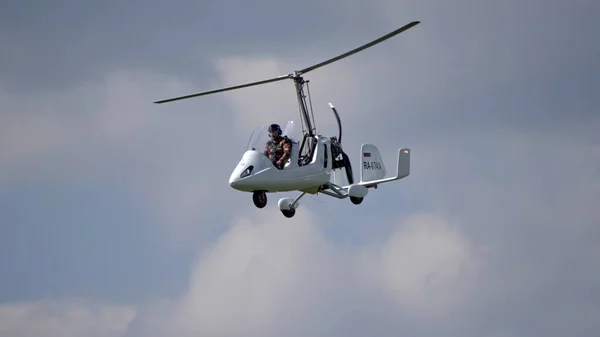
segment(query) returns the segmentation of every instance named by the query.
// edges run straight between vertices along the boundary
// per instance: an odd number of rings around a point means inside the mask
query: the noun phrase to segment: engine
[[[354,183],[351,163],[347,154],[343,150],[341,144],[338,142],[337,137],[334,136],[330,138],[332,156],[333,160],[332,167],[333,170],[345,168],[348,181],[352,185]]]

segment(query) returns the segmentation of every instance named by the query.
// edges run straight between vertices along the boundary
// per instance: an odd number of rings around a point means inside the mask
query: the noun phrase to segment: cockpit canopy
[[[303,134],[302,130],[298,128],[294,121],[288,121],[287,125],[282,130],[282,136],[287,136],[292,142],[292,158],[294,158],[295,165],[302,166],[312,162],[316,144],[316,138]],[[263,125],[256,128],[252,134],[246,147],[246,151],[254,150],[263,153],[267,143],[270,139],[268,131],[268,126]]]
[[[255,150],[261,152],[263,152],[267,143],[270,139],[268,132],[268,125],[262,125],[257,127],[251,135],[247,146],[245,151],[251,150]],[[285,127],[282,127],[283,135],[289,137],[294,143],[302,139],[301,130],[296,129],[294,121],[289,121]]]

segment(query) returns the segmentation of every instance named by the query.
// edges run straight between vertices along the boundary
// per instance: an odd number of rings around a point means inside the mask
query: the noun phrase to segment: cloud
[[[533,313],[535,302],[559,285],[535,276],[541,268],[531,268],[525,260],[515,265],[505,265],[496,255],[507,253],[497,247],[491,252],[473,241],[465,224],[433,214],[421,213],[396,219],[392,224],[392,233],[382,240],[352,245],[343,245],[325,235],[323,227],[339,225],[304,208],[293,219],[273,218],[267,213],[238,218],[217,241],[201,250],[191,272],[187,289],[179,298],[163,303],[158,301],[136,308],[135,319],[128,325],[127,336],[141,336],[150,334],[188,336],[202,334],[233,336],[243,332],[249,336],[306,335],[346,336],[375,330],[380,335],[395,335],[400,331],[428,336],[447,331],[464,334],[495,335],[517,334],[524,331],[518,322],[523,315],[540,322],[554,321],[563,310]],[[582,328],[591,327],[592,315],[568,315],[562,316],[565,321],[582,323]],[[569,298],[562,303],[573,310],[584,310]],[[502,323],[495,320],[503,314]]]
[[[132,307],[104,304],[86,300],[62,300],[44,299],[39,301],[8,303],[0,304],[0,336],[21,337],[37,336],[42,337],[89,337],[100,336],[104,337],[121,336],[126,333],[128,325],[135,317],[135,311]]]
[[[137,70],[113,71],[94,82],[83,83],[67,90],[51,90],[33,97],[0,91],[1,108],[6,122],[0,125],[0,163],[4,168],[0,174],[0,183],[16,188],[32,177],[55,181],[65,181],[67,187],[82,181],[88,186],[99,184],[118,185],[122,193],[131,196],[131,201],[139,206],[145,207],[170,228],[167,232],[179,241],[187,237],[190,232],[209,230],[208,226],[202,229],[187,226],[205,216],[203,211],[211,208],[210,204],[224,201],[229,191],[227,184],[229,169],[234,167],[248,135],[231,132],[231,113],[219,111],[219,101],[202,105],[204,111],[198,111],[195,105],[154,105],[152,101],[196,90],[191,84],[159,74]],[[234,155],[214,149],[214,140],[222,138],[222,132],[229,134],[220,142],[223,148],[238,148]]]
[[[159,219],[171,236],[195,245],[209,241],[215,227],[226,232],[201,247],[198,259],[191,269],[188,288],[179,297],[136,307],[136,317],[128,326],[128,335],[313,335],[473,335],[484,336],[597,334],[597,302],[594,293],[598,277],[598,232],[594,201],[600,197],[600,186],[596,181],[600,145],[596,136],[599,120],[592,115],[599,105],[589,88],[595,88],[594,51],[584,52],[584,19],[578,19],[586,8],[581,1],[576,15],[562,15],[567,4],[476,4],[468,1],[446,5],[427,2],[400,4],[384,1],[372,6],[345,6],[340,13],[353,27],[364,22],[364,36],[344,33],[324,49],[308,48],[294,57],[264,55],[221,57],[214,61],[217,76],[196,84],[146,71],[116,71],[99,81],[60,92],[47,92],[35,97],[2,94],[2,109],[8,122],[0,127],[0,161],[10,168],[2,171],[3,183],[16,185],[35,173],[64,181],[119,185],[132,201],[147,206],[149,216]],[[377,143],[391,171],[399,145],[413,148],[411,177],[371,192],[361,207],[321,196],[319,205],[308,198],[293,220],[284,219],[271,201],[268,208],[257,212],[247,195],[229,190],[226,181],[255,126],[299,118],[291,80],[162,106],[149,104],[157,99],[281,75],[345,51],[363,41],[417,18],[424,24],[378,47],[308,74],[318,128],[325,134],[338,134],[327,102],[338,106],[344,125],[344,145],[354,162],[361,142]],[[540,14],[544,24],[533,24],[529,13]],[[368,13],[378,21],[354,20]],[[577,39],[563,28],[575,25]]]
[[[289,120],[294,120],[300,128],[301,120],[294,82],[289,79],[277,82],[220,93],[235,114],[234,127],[236,131],[247,133],[257,125],[268,125],[275,122],[284,125]],[[341,101],[353,96],[361,90],[357,75],[353,74],[349,65],[338,65],[328,68],[321,68],[305,75],[309,87],[304,89],[306,95],[310,94],[311,101],[307,98],[307,102],[314,110],[317,127],[326,128],[337,127],[334,117],[328,106],[329,102]],[[222,81],[221,87],[242,84],[288,74],[303,67],[309,66],[308,62],[315,62],[306,51],[294,58],[276,58],[268,56],[242,57],[222,57],[214,61],[215,67]],[[349,119],[354,124],[361,121]],[[359,102],[351,99],[351,102]]]
[[[474,272],[476,258],[473,249],[464,236],[456,227],[449,224],[445,219],[430,215],[416,215],[410,219],[392,235],[382,251],[381,261],[384,284],[399,301],[416,313],[424,312],[427,318],[439,312],[444,313],[457,309],[457,303],[468,291],[468,287],[473,286],[468,277],[470,273]]]
[[[17,167],[23,164],[27,164],[36,159],[46,158],[44,155],[62,145],[61,132],[61,126],[58,121],[52,118],[41,116],[34,116],[26,120],[19,119],[14,116],[7,116],[2,132],[0,141],[1,151],[0,163],[5,167]]]
[[[359,330],[364,322],[346,320],[357,313],[368,316],[384,313],[382,319],[389,327],[394,325],[398,314],[405,312],[422,321],[412,326],[425,326],[429,320],[442,317],[456,310],[467,297],[475,270],[473,247],[456,227],[433,215],[424,214],[398,221],[390,238],[383,242],[352,247],[342,246],[326,238],[320,228],[324,221],[305,209],[291,220],[272,219],[269,215],[238,219],[210,248],[204,249],[192,271],[188,288],[181,299],[169,305],[169,313],[157,324],[142,315],[132,335],[142,335],[148,332],[186,336],[198,335],[231,336],[243,333],[250,336],[301,335],[337,335],[355,328]]]
[[[370,330],[389,331],[398,328],[398,316],[406,330],[423,328],[430,319],[441,319],[457,310],[468,297],[475,270],[473,247],[456,226],[434,215],[422,214],[403,219],[397,219],[390,237],[382,242],[372,242],[357,246],[343,246],[325,237],[321,227],[325,220],[305,209],[292,219],[275,219],[264,213],[253,218],[241,217],[212,245],[201,250],[191,272],[187,289],[179,299],[153,302],[134,308],[101,305],[88,301],[43,301],[4,306],[0,319],[10,323],[4,323],[5,330],[13,336],[33,336],[42,331],[54,335],[78,334],[82,336],[107,335],[143,336],[149,334],[187,336],[198,335],[231,336],[243,333],[250,336],[303,335],[309,334],[340,336],[352,331]],[[95,312],[93,323],[84,319]]]
[[[3,145],[5,150],[0,158],[3,164],[11,165],[13,169],[2,172],[18,180],[19,168],[35,167],[46,168],[55,165],[64,165],[60,162],[66,159],[71,162],[64,166],[62,172],[82,174],[82,171],[74,172],[68,169],[75,162],[83,167],[87,162],[100,168],[105,166],[106,152],[110,150],[131,150],[132,141],[144,140],[157,124],[159,115],[149,112],[152,95],[158,91],[163,93],[182,90],[185,84],[137,72],[115,72],[95,82],[83,83],[68,90],[57,90],[42,93],[30,99],[23,94],[12,94],[0,91],[3,115],[9,122],[2,125]],[[77,154],[86,154],[86,160],[82,161],[73,157]]]

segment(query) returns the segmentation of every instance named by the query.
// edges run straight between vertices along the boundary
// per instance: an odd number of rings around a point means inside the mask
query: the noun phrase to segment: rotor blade
[[[421,22],[419,21],[414,21],[390,33],[364,45],[339,56],[335,57],[323,62],[304,69],[297,72],[298,75],[308,72],[341,59],[363,50],[383,41],[388,39],[406,30],[415,26]]]
[[[283,75],[278,77],[265,80],[238,85],[209,91],[202,92],[189,95],[172,98],[158,101],[154,102],[154,103],[158,104],[170,102],[180,100],[211,94],[226,91],[247,87],[273,82],[290,78],[290,75]]]

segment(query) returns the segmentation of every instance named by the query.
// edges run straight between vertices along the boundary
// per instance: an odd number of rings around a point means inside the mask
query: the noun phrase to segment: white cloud
[[[56,120],[48,117],[40,116],[33,116],[27,119],[19,118],[15,116],[6,116],[0,135],[0,164],[7,168],[11,167],[15,169],[24,164],[31,164],[31,161],[37,158],[48,158],[44,155],[49,153],[54,149],[61,145],[64,140],[61,137],[61,124]]]
[[[277,325],[280,318],[279,313],[289,308],[289,302],[284,300],[296,285],[308,286],[303,282],[303,266],[310,258],[303,256],[318,239],[309,231],[311,225],[296,221],[297,225],[276,223],[256,224],[243,221],[221,238],[212,253],[196,267],[191,281],[190,288],[177,318],[176,334],[180,334],[179,328],[190,332],[195,331],[202,334],[223,335],[245,332],[251,334],[263,335]],[[237,324],[229,325],[233,320]]]
[[[390,237],[389,241],[382,251],[381,261],[384,284],[399,301],[416,313],[424,313],[428,319],[439,312],[444,313],[457,309],[461,298],[472,284],[469,278],[475,270],[473,251],[465,237],[459,232],[457,227],[449,224],[445,219],[431,215],[418,215],[410,219]]]
[[[357,246],[343,246],[326,239],[320,228],[329,221],[317,217],[305,208],[294,219],[274,218],[265,213],[251,218],[240,217],[210,248],[203,249],[191,272],[188,288],[180,299],[164,303],[157,302],[141,309],[123,308],[104,309],[91,302],[77,302],[75,308],[69,301],[35,302],[21,305],[31,313],[16,320],[16,307],[5,305],[4,320],[13,322],[9,331],[20,331],[18,336],[39,336],[38,329],[64,335],[93,336],[99,334],[120,336],[127,329],[127,336],[142,336],[150,332],[160,335],[194,336],[198,335],[229,336],[244,334],[248,336],[305,335],[339,335],[348,329],[361,329],[365,321],[347,320],[357,314],[363,318],[383,314],[380,319],[388,325],[395,325],[395,316],[408,311],[417,318],[438,318],[440,311],[455,310],[468,293],[462,291],[470,282],[462,275],[472,267],[472,249],[462,233],[442,219],[431,215],[420,215],[398,222],[388,241]],[[92,325],[87,317],[98,310],[105,314],[96,315]],[[73,318],[83,312],[85,320]],[[56,330],[47,327],[51,319]],[[414,323],[417,327],[425,323]]]
[[[157,111],[164,114],[164,110],[151,105],[152,99],[158,93],[168,93],[182,90],[187,85],[168,79],[163,82],[157,76],[140,73],[116,72],[95,83],[83,83],[73,88],[48,92],[31,98],[24,94],[12,94],[0,91],[3,116],[9,122],[1,124],[1,130],[3,151],[0,163],[13,165],[12,169],[3,171],[2,174],[15,179],[19,178],[19,166],[41,167],[62,166],[62,173],[67,176],[74,174],[80,175],[85,172],[71,170],[74,163],[83,168],[86,165],[95,165],[99,168],[105,168],[106,151],[112,150],[121,151],[131,150],[133,141],[139,141],[148,136],[164,117],[159,115]],[[72,157],[75,151],[85,155],[85,159]],[[66,158],[69,163],[61,163]]]
[[[223,99],[230,103],[232,110],[235,114],[234,124],[232,130],[249,135],[257,125],[268,125],[272,123],[278,123],[284,127],[286,122],[291,119],[298,120],[299,115],[297,111],[293,81],[289,80],[277,82],[220,93],[214,95],[223,95]],[[264,80],[291,72],[279,60],[266,58],[255,58],[223,57],[214,62],[222,82],[218,87],[224,87],[238,85],[256,81]],[[214,88],[206,88],[209,90]]]
[[[32,302],[0,303],[0,336],[5,337],[110,337],[122,336],[126,333],[128,325],[135,317],[135,310],[130,307],[97,303],[91,301],[71,300],[55,300],[46,299]]]
[[[473,258],[470,245],[459,231],[442,219],[429,215],[418,216],[398,223],[388,243],[354,247],[343,247],[326,239],[320,229],[323,220],[315,218],[309,210],[305,209],[291,220],[273,219],[266,215],[252,219],[240,218],[213,246],[202,253],[192,272],[188,290],[165,319],[162,333],[180,336],[204,335],[231,336],[242,333],[251,336],[331,334],[348,317],[356,312],[377,312],[388,305],[380,301],[385,298],[392,301],[384,320],[389,320],[402,311],[415,312],[416,317],[430,319],[439,316],[439,311],[456,310],[461,299],[465,296],[470,280],[462,274],[471,272]],[[142,326],[146,318],[140,317]]]
[[[191,84],[156,74],[139,71],[117,71],[96,82],[81,84],[77,87],[53,91],[32,97],[0,91],[1,112],[6,122],[0,125],[0,183],[16,185],[35,176],[52,180],[83,181],[89,184],[110,184],[131,196],[132,203],[145,206],[168,225],[168,233],[177,239],[188,238],[190,234],[205,230],[188,226],[205,216],[204,212],[230,192],[227,183],[229,169],[235,166],[239,152],[248,136],[231,133],[231,123],[228,111],[217,113],[219,101],[202,105],[209,113],[198,111],[195,104],[154,105],[155,100],[191,92],[196,89]],[[237,148],[232,155],[220,148]],[[220,145],[215,145],[214,139],[222,141]]]
[[[212,246],[203,248],[191,271],[188,288],[180,298],[166,303],[157,302],[136,311],[136,318],[128,326],[127,336],[142,336],[147,334],[189,336],[209,334],[215,336],[231,336],[243,333],[248,336],[305,335],[345,336],[363,331],[379,331],[384,335],[393,331],[420,332],[424,335],[433,335],[436,331],[475,332],[479,335],[509,335],[521,330],[515,320],[531,308],[536,297],[546,292],[537,285],[538,277],[532,277],[539,268],[528,266],[525,260],[513,267],[501,264],[492,256],[504,253],[497,248],[489,258],[471,239],[464,224],[432,214],[422,213],[396,219],[391,233],[385,240],[351,245],[342,245],[326,237],[322,230],[326,226],[344,226],[327,219],[316,217],[311,210],[303,208],[294,219],[285,219],[278,214],[263,212],[249,218],[240,216]],[[522,298],[524,308],[512,308],[514,312],[499,323],[491,319],[519,302],[516,297]],[[563,320],[590,324],[592,317],[566,315]],[[134,312],[126,311],[116,330],[122,331]],[[26,319],[30,328],[38,325],[36,315]],[[549,319],[555,315],[551,312],[536,317]],[[565,304],[575,310],[580,307],[570,302]],[[56,325],[65,326],[61,323],[68,318],[59,318]]]

